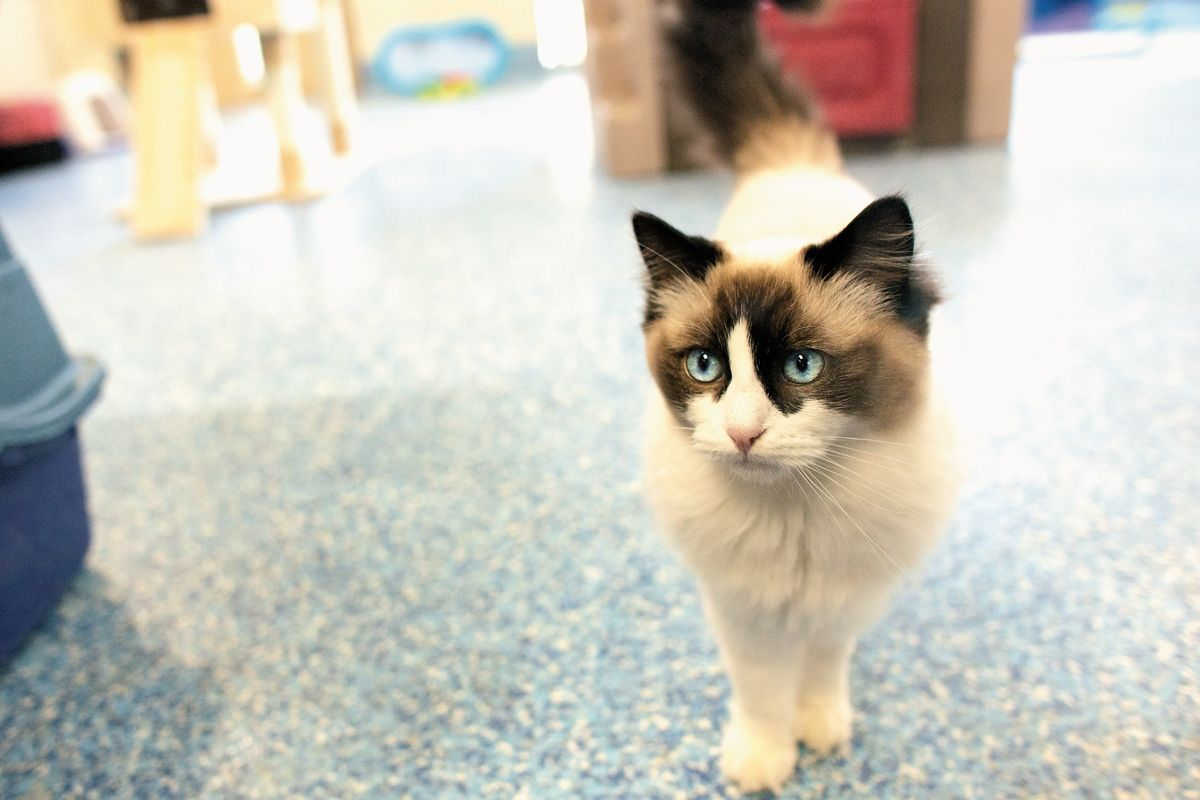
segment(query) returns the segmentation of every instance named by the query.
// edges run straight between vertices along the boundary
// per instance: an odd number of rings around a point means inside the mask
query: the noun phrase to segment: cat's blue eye
[[[809,348],[805,348],[788,354],[783,363],[782,371],[785,378],[792,383],[803,384],[810,383],[816,379],[824,368],[825,358],[820,352]]]
[[[687,352],[685,359],[685,364],[688,374],[694,379],[703,383],[710,383],[720,378],[724,373],[724,367],[719,357],[711,351],[703,348],[695,348]]]

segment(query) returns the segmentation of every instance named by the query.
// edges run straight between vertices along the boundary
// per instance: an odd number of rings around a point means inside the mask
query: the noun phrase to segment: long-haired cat
[[[842,171],[836,142],[761,56],[752,0],[684,0],[667,34],[677,73],[697,115],[738,174],[737,186],[712,239],[684,234],[651,214],[637,212],[632,224],[648,272],[644,347],[654,380],[647,445],[647,484],[658,522],[694,573],[732,685],[731,714],[722,740],[721,767],[743,790],[778,788],[795,768],[798,741],[823,754],[849,745],[852,717],[847,671],[857,637],[883,612],[891,591],[932,545],[954,502],[949,433],[932,390],[927,343],[930,313],[939,298],[934,283],[915,258],[913,220],[903,198],[875,198]]]

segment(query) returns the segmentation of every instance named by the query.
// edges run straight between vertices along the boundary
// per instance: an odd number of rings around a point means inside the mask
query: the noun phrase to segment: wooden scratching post
[[[195,235],[203,230],[210,207],[274,199],[297,200],[322,195],[344,180],[350,153],[357,113],[353,73],[341,0],[122,0],[126,39],[129,46],[134,124],[135,189],[130,218],[135,233],[142,238]],[[244,157],[231,167],[215,156],[204,110],[214,105],[209,46],[214,36],[229,36],[245,25],[258,30],[262,44],[266,95],[278,146],[278,170],[259,181],[255,167],[262,160]],[[321,104],[326,115],[332,152],[324,159],[312,151],[303,132],[306,108],[302,75],[301,36],[308,37],[309,66],[318,79]],[[211,165],[217,167],[212,175],[204,174]]]

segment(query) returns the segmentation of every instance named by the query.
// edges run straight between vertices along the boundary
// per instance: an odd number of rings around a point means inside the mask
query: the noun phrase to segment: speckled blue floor
[[[630,208],[649,207],[682,227],[710,228],[730,185],[722,174],[620,182],[590,173],[580,85],[571,77],[445,106],[368,105],[373,167],[349,190],[307,207],[257,207],[221,214],[203,241],[138,247],[110,215],[128,163],[120,156],[0,180],[0,217],[72,347],[101,354],[112,370],[106,396],[84,425],[96,542],[86,571],[56,614],[0,678],[0,797],[704,797],[727,792],[713,762],[727,690],[687,577],[652,532],[639,492],[638,427],[645,378],[638,327],[638,266],[626,225]],[[1200,798],[1200,391],[1200,64],[1186,41],[1121,60],[1032,63],[1021,71],[1011,146],[854,156],[850,170],[880,192],[906,189],[951,292],[936,334],[937,361],[960,410],[973,470],[959,515],[929,567],[862,644],[852,672],[860,715],[851,756],[817,762],[808,754],[785,796]]]

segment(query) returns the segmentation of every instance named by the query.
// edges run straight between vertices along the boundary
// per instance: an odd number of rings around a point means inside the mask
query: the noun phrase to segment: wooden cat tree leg
[[[304,98],[298,52],[297,34],[284,30],[263,37],[263,52],[269,84],[270,105],[279,144],[280,166],[283,195],[303,191],[308,175],[299,140],[300,117],[304,104]]]
[[[133,140],[136,171],[132,224],[137,237],[192,236],[204,230],[207,211],[201,197],[203,134],[201,95],[207,78],[206,47],[209,25],[198,20],[172,20],[131,25],[129,36],[133,106]]]
[[[332,148],[337,155],[346,155],[351,150],[352,130],[357,118],[357,109],[352,58],[350,54],[343,8],[342,0],[321,0],[320,16],[314,53],[318,61],[317,72],[320,77],[322,97],[329,119]]]
[[[219,165],[219,153],[221,130],[221,123],[219,103],[216,88],[211,80],[206,80],[201,89],[200,99],[201,107],[202,149],[203,166],[210,171]]]

